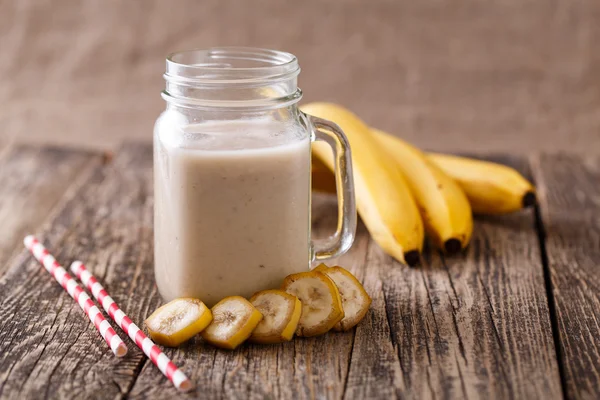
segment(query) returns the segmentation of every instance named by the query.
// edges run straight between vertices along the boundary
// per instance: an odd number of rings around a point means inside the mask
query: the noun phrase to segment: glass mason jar
[[[309,270],[311,263],[343,254],[352,245],[356,226],[356,216],[350,150],[347,140],[337,125],[302,113],[296,106],[302,95],[296,84],[300,70],[296,57],[284,52],[247,48],[214,48],[172,54],[166,60],[166,88],[162,94],[168,105],[156,122],[154,131],[155,229],[155,275],[158,288],[165,301],[180,297],[197,297],[210,306],[229,295],[249,296],[260,290],[279,287],[285,275]],[[310,239],[311,159],[311,143],[314,139],[330,143],[334,153],[336,178],[338,187],[339,217],[337,232],[327,240],[312,244]]]

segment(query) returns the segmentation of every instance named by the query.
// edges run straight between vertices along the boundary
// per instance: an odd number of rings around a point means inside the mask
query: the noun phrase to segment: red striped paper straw
[[[81,307],[117,357],[123,357],[127,352],[127,348],[123,342],[84,290],[65,270],[36,238],[31,235],[27,235],[24,240],[24,245],[55,279]]]
[[[160,349],[151,339],[146,336],[143,332],[119,307],[93,275],[89,272],[81,261],[76,261],[71,264],[70,270],[77,276],[93,295],[109,315],[128,335],[144,353],[174,385],[178,389],[184,391],[190,390],[193,386],[191,381],[187,377]]]

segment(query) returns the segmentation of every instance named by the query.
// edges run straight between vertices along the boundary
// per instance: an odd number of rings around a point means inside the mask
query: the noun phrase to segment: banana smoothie
[[[188,125],[184,132],[173,132],[166,121],[155,129],[155,274],[158,288],[163,298],[168,301],[178,297],[192,297],[200,299],[210,307],[226,296],[237,295],[248,297],[260,290],[278,287],[286,275],[308,270],[310,257],[310,138],[288,126],[274,122],[246,121],[242,120]]]

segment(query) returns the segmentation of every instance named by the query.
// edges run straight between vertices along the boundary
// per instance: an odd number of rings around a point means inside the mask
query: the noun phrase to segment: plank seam
[[[535,228],[538,239],[543,270],[544,285],[546,290],[546,295],[548,302],[548,308],[550,316],[551,330],[555,349],[555,353],[557,361],[562,394],[565,400],[567,397],[566,389],[567,387],[565,365],[565,358],[561,346],[560,331],[558,326],[558,322],[555,299],[553,291],[552,283],[546,244],[546,232],[542,218],[541,209],[538,203],[535,207]]]
[[[391,318],[389,314],[388,307],[389,302],[388,298],[382,289],[382,295],[383,297],[386,320],[390,334],[390,340],[398,358],[398,361],[402,375],[403,382],[406,384],[406,380],[403,362],[403,358],[401,352],[401,347],[397,341],[392,329],[393,324],[392,323]]]
[[[133,379],[131,381],[129,385],[123,394],[122,398],[120,399],[125,399],[129,398],[129,395],[132,390],[142,371],[143,367],[147,364],[149,358],[143,357],[134,371]]]
[[[342,393],[341,399],[345,398],[349,377],[351,367],[352,363],[352,358],[354,350],[356,337],[356,331],[357,327],[353,327],[352,340],[352,344],[350,349],[348,361],[346,369],[346,375],[345,375]]]
[[[459,344],[459,351],[466,365],[468,365],[468,361],[466,355],[466,351],[462,336],[457,319],[457,312],[460,307],[460,299],[456,291],[454,284],[453,279],[446,261],[446,258],[442,252],[439,252],[440,258],[443,266],[445,270],[455,299],[457,303],[456,308],[452,300],[450,294],[446,291],[447,296],[448,294],[450,309],[451,307],[452,320]],[[458,366],[458,359],[457,364]],[[466,391],[465,394],[466,397]]]
[[[347,388],[352,362],[353,353],[356,339],[356,332],[358,328],[356,325],[353,329],[352,340],[352,347],[351,345],[346,371],[346,375],[344,381],[341,398],[345,398],[346,394]],[[362,262],[362,266],[363,274],[361,283],[364,283],[365,277],[364,269],[367,268],[367,262],[369,250],[373,241],[369,237],[365,250],[364,258]],[[387,310],[386,315],[387,317]],[[391,332],[390,335],[391,338]]]

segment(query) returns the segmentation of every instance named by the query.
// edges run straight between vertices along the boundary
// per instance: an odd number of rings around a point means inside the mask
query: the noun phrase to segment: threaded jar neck
[[[302,95],[297,86],[297,79],[300,69],[296,57],[289,53],[265,49],[234,47],[224,47],[173,53],[167,58],[165,75],[166,87],[162,95],[167,102],[188,108],[247,109],[266,110],[287,107],[299,101]]]

